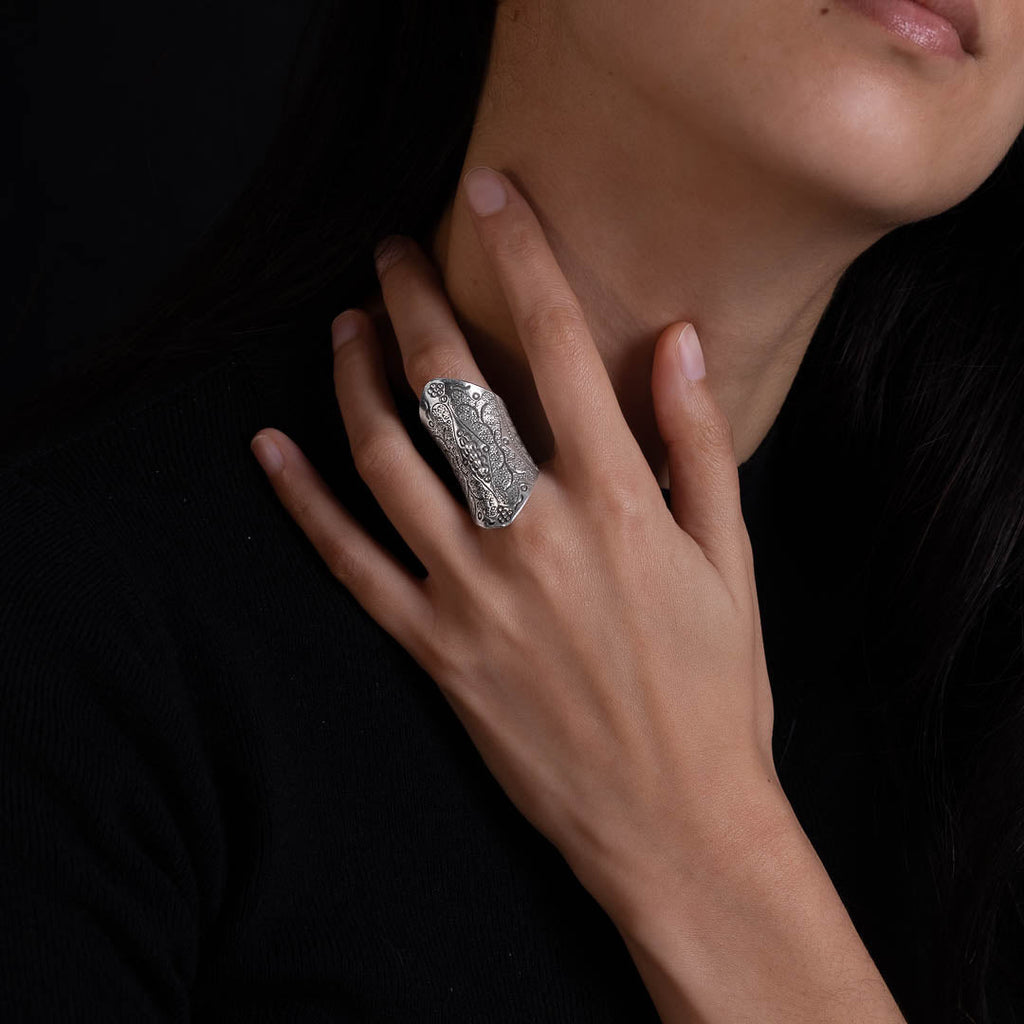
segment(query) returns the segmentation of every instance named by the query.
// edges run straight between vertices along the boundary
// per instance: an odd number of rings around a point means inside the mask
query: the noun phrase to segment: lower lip
[[[842,0],[848,6],[861,12],[884,27],[914,43],[925,50],[957,58],[964,58],[968,56],[962,45],[958,32],[949,21],[911,0]]]

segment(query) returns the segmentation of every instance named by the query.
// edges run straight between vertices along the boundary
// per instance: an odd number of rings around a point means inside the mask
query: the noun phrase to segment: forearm
[[[859,936],[812,845],[780,791],[781,801],[767,800],[770,811],[757,814],[730,835],[710,857],[690,857],[686,867],[667,876],[653,875],[621,883],[613,904],[615,920],[664,1024],[723,1024],[785,1022],[789,1024],[857,1021],[861,1024],[896,1024],[905,1020]]]

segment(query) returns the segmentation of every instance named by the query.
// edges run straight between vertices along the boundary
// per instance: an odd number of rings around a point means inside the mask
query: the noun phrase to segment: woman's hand
[[[476,218],[480,239],[502,285],[555,440],[555,449],[518,518],[505,529],[481,530],[416,450],[397,415],[370,319],[361,311],[346,312],[333,323],[337,397],[358,470],[385,512],[430,573],[422,582],[409,574],[342,509],[295,445],[278,431],[264,430],[284,454],[283,468],[269,475],[277,494],[341,582],[436,681],[505,791],[529,820],[556,845],[595,897],[614,903],[624,878],[657,880],[681,869],[706,845],[749,830],[772,792],[781,800],[771,754],[772,703],[762,644],[750,544],[744,523],[730,427],[703,378],[688,380],[679,348],[680,325],[668,326],[656,344],[652,386],[656,414],[669,459],[672,511],[625,420],[576,298],[559,270],[532,209],[502,175],[508,201],[501,210]],[[414,397],[435,375],[465,379],[488,386],[458,328],[434,267],[410,239],[390,239],[377,262],[383,293]],[[698,347],[687,363],[703,372]]]
[[[344,511],[296,446],[278,431],[262,430],[253,443],[279,496],[340,581],[437,682],[501,785],[527,818],[558,847],[577,876],[615,921],[664,1022],[731,1021],[904,1022],[901,1015],[778,783],[771,754],[772,702],[761,637],[750,545],[743,521],[730,427],[703,378],[699,349],[678,355],[679,324],[668,327],[657,341],[652,380],[654,407],[669,459],[672,511],[625,421],[576,299],[559,270],[530,208],[506,179],[495,179],[508,200],[476,218],[480,239],[504,290],[556,444],[527,503],[509,527],[482,530],[418,454],[397,415],[369,318],[359,310],[343,314],[333,324],[337,397],[359,472],[429,574],[415,579]],[[386,245],[379,263],[383,294],[414,396],[436,375],[484,384],[429,261],[411,242]],[[260,438],[273,440],[284,457],[276,467],[266,459]]]

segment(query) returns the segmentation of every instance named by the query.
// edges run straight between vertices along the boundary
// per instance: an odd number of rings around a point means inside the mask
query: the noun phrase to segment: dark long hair
[[[893,885],[912,895],[906,934],[917,947],[917,982],[892,983],[903,1008],[931,1021],[1011,1019],[1007,992],[1024,965],[1001,963],[1001,938],[1024,926],[1024,606],[1021,538],[1024,510],[1024,135],[984,185],[953,210],[891,232],[850,265],[824,315],[774,429],[772,550],[784,553],[810,595],[791,642],[799,648],[801,629],[828,628],[829,594],[845,587],[853,639],[833,664],[827,687],[854,693],[880,726],[873,739],[878,778],[898,812],[874,825],[908,873]],[[374,286],[371,251],[380,236],[400,231],[426,242],[457,184],[488,59],[496,5],[485,0],[333,0],[316,6],[296,59],[280,134],[243,195],[139,313],[103,350],[9,420],[5,433],[38,438],[113,391],[122,394],[152,378],[264,337],[323,339],[336,312],[361,303]],[[838,552],[839,562],[822,571],[822,552]]]

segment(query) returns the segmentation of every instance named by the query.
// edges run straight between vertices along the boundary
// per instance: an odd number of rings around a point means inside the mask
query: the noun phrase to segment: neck
[[[669,486],[663,448],[656,428],[650,390],[653,347],[658,334],[672,321],[692,321],[701,339],[710,386],[733,427],[737,464],[747,460],[767,433],[786,396],[818,322],[846,266],[885,231],[804,184],[789,182],[733,152],[722,140],[687,134],[663,112],[587,62],[544,54],[500,7],[492,59],[463,170],[484,163],[506,172],[532,203],[566,278],[579,299],[629,425],[663,488]],[[507,402],[525,443],[539,464],[552,452],[551,436],[501,291],[486,263],[460,189],[433,234],[432,249],[456,314],[487,382]]]

